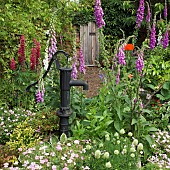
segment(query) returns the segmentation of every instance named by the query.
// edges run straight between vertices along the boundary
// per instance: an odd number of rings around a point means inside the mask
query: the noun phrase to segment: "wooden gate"
[[[89,22],[88,25],[84,25],[80,26],[80,40],[83,52],[83,53],[85,60],[85,65],[96,65],[96,60],[98,60],[99,50],[98,33],[97,27],[95,23],[91,22]]]

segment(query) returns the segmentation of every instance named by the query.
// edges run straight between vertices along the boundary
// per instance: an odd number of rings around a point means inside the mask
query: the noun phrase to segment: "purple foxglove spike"
[[[119,50],[117,54],[118,61],[120,65],[126,65],[125,56],[124,50],[124,46],[120,46],[122,47],[119,47]]]
[[[76,65],[77,63],[76,60],[72,66],[72,70],[71,77],[74,79],[78,78],[77,77],[77,69]]]
[[[146,22],[148,22],[149,24],[151,16],[151,12],[150,8],[149,3],[147,3],[148,9],[146,18]]]
[[[139,7],[136,14],[136,25],[138,29],[140,27],[144,17],[144,11],[145,7],[144,4],[144,0],[140,0],[139,5]]]
[[[167,4],[166,0],[165,0],[164,13],[164,18],[166,19],[168,14],[167,11]]]
[[[79,68],[80,72],[85,74],[86,69],[85,68],[84,58],[83,54],[82,47],[80,49],[79,56],[79,60],[80,64]]]
[[[141,52],[138,54],[138,58],[136,62],[136,67],[137,71],[141,73],[144,67],[143,54],[144,56],[143,52]]]
[[[152,27],[150,37],[150,49],[154,49],[156,45],[156,25],[154,20]]]
[[[96,0],[95,2],[94,13],[96,21],[97,26],[99,27],[97,28],[102,28],[102,26],[105,26],[105,21],[104,23],[103,17],[104,13],[102,8],[101,5],[101,1],[100,0]]]
[[[166,49],[168,47],[169,43],[169,34],[168,27],[164,35],[162,45],[163,43],[163,48]]]

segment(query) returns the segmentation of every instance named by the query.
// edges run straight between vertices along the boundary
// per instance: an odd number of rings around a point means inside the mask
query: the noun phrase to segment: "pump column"
[[[60,136],[63,132],[64,133],[68,136],[69,136],[69,128],[68,130],[69,124],[69,116],[71,115],[70,106],[70,85],[69,85],[71,78],[71,73],[72,69],[70,68],[62,68],[58,69],[60,70],[60,95],[61,99],[60,108],[57,112],[57,114],[60,118],[59,129]]]

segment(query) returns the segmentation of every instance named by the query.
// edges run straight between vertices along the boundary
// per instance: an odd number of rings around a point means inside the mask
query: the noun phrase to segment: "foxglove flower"
[[[56,34],[53,28],[50,30],[51,39],[50,37],[50,45],[48,49],[48,53],[49,61],[51,59],[54,54],[55,54],[57,50],[57,46],[56,45],[57,43],[56,38]]]
[[[83,54],[82,47],[80,47],[79,56],[79,61],[80,65],[79,66],[79,70],[80,72],[85,74],[86,69],[85,68],[84,58]]]
[[[76,79],[77,77],[77,71],[78,73],[77,69],[76,64],[77,66],[77,61],[75,61],[72,66],[72,71],[71,75],[72,79]]]
[[[10,69],[12,70],[16,70],[16,62],[14,58],[12,58],[10,64]]]
[[[126,65],[125,56],[124,50],[124,46],[120,46],[122,47],[119,47],[119,50],[117,54],[118,61],[120,65]]]
[[[25,38],[23,34],[20,38],[20,46],[18,50],[18,61],[21,66],[24,67],[25,61],[26,61],[25,52]]]
[[[166,20],[167,16],[167,4],[166,0],[165,0],[164,13],[164,17]]]
[[[100,0],[96,0],[95,2],[94,13],[96,21],[97,26],[99,27],[97,28],[102,28],[102,26],[105,26],[105,22],[103,18],[104,12],[103,14],[103,10],[101,6],[101,1]]]
[[[39,103],[43,100],[43,98],[40,90],[39,89],[36,95],[36,102]]]
[[[144,4],[144,0],[140,0],[139,7],[137,11],[136,21],[136,25],[138,29],[140,27],[144,17],[144,11],[145,7]]]
[[[148,2],[147,4],[148,9],[147,13],[146,20],[147,23],[150,23],[151,13],[150,7]]]
[[[143,55],[144,55],[142,51],[138,54],[138,59],[136,61],[136,67],[137,71],[141,73],[143,68],[144,68],[144,66]]]
[[[45,52],[44,56],[45,54],[43,61],[44,69],[47,70],[49,63],[48,50],[48,48],[49,40],[47,40],[45,51]]]
[[[154,21],[153,23],[150,36],[150,49],[154,49],[156,45],[156,25]]]
[[[36,64],[36,55],[37,51],[36,48],[32,48],[31,50],[30,61],[30,68],[31,70],[35,70]]]
[[[36,101],[37,103],[41,103],[42,102],[43,104],[44,100],[44,97],[43,99],[44,95],[44,90],[45,92],[44,88],[41,92],[39,89],[36,95]]]
[[[36,102],[39,103],[44,102],[44,96],[45,90],[43,81],[40,81],[39,84],[38,90],[36,96]]]
[[[168,29],[167,29],[164,35],[162,45],[163,43],[163,47],[165,50],[168,46],[169,42],[169,33]]]

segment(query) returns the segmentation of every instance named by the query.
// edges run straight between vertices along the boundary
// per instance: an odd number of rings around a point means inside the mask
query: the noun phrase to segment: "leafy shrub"
[[[45,108],[41,107],[37,112],[36,110],[36,113],[34,117],[35,118],[31,118],[28,123],[29,123],[30,126],[34,129],[36,130],[34,131],[38,133],[43,136],[44,136],[48,135],[52,133],[56,133],[59,128],[59,118],[56,114],[56,111],[53,111],[53,110],[49,108]]]
[[[27,118],[24,122],[18,123],[16,127],[13,131],[11,135],[10,133],[10,141],[8,142],[6,142],[6,144],[10,149],[11,150],[18,151],[19,147],[21,149],[25,149],[31,147],[32,147],[37,143],[39,142],[37,141],[40,141],[39,135],[36,133],[35,135],[35,131],[30,125],[29,127],[28,120]]]

